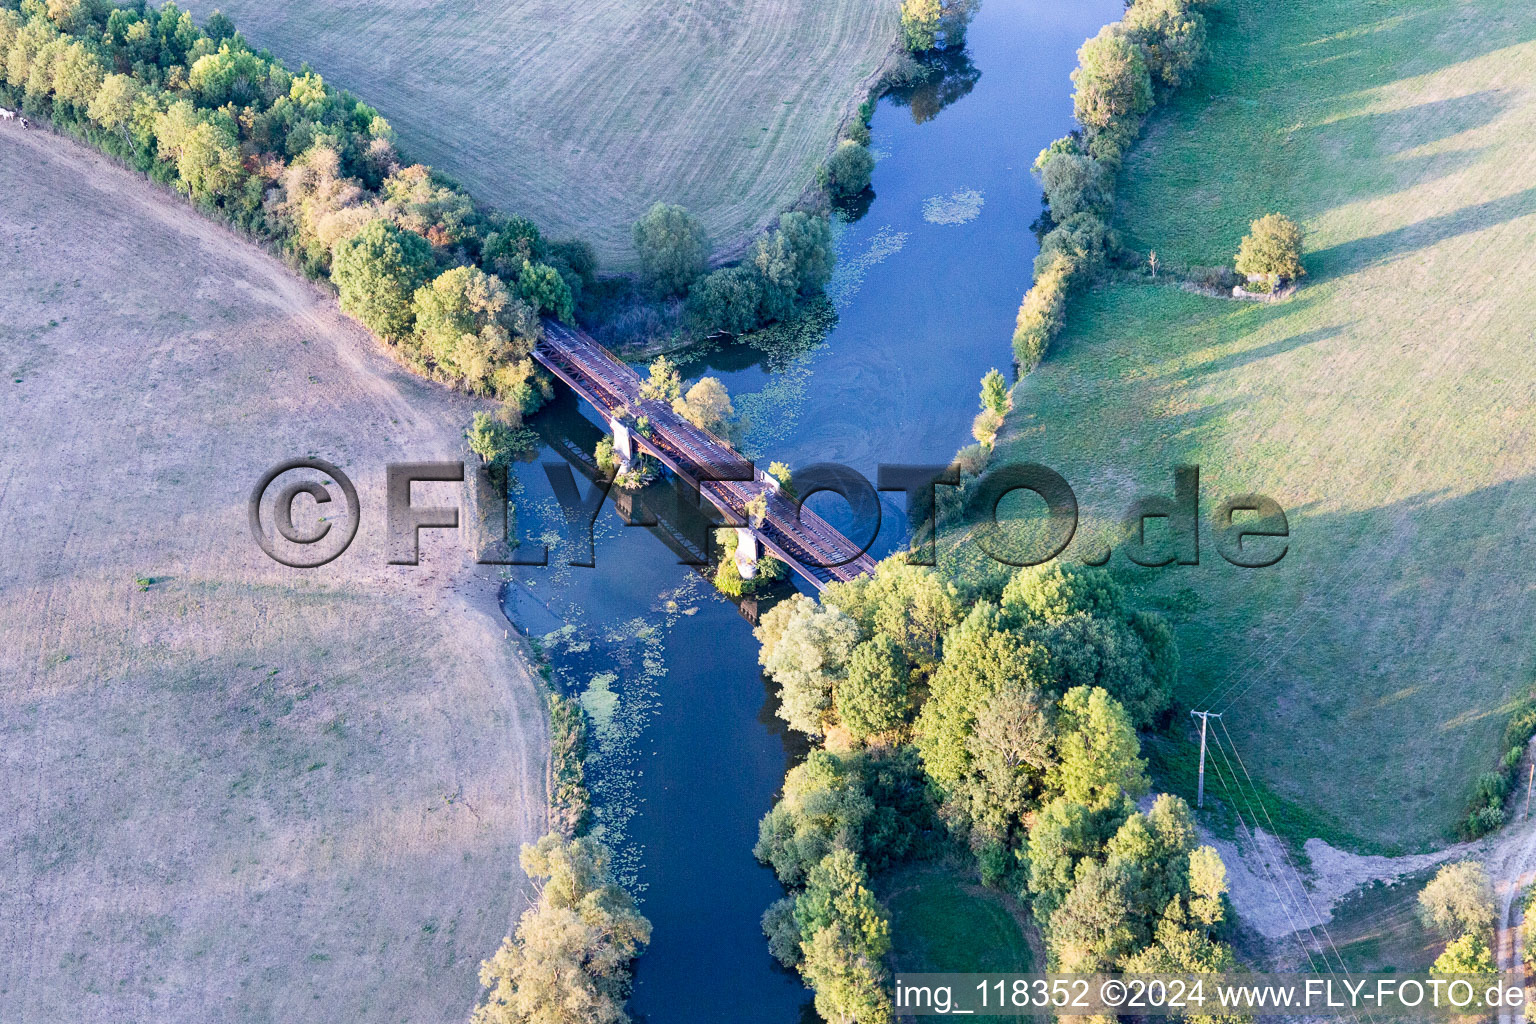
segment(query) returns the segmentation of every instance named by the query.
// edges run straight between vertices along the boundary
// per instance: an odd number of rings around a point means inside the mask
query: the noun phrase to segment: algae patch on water
[[[924,219],[932,223],[946,225],[957,225],[970,222],[978,217],[985,202],[984,195],[980,191],[969,189],[955,191],[946,196],[934,196],[926,200],[923,205]]]

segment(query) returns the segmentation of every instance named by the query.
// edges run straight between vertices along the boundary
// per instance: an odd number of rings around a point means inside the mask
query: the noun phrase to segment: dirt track
[[[507,639],[493,581],[443,535],[424,534],[421,567],[385,565],[382,484],[386,462],[461,458],[470,403],[404,374],[324,295],[268,256],[128,173],[55,136],[0,126],[0,645],[0,1021],[462,1021],[476,998],[478,962],[498,944],[527,895],[516,850],[544,828],[545,725],[536,685]],[[251,541],[245,497],[267,466],[305,454],[336,462],[357,482],[363,513],[357,541],[329,567],[300,572],[270,562]],[[452,494],[418,488],[418,502]]]

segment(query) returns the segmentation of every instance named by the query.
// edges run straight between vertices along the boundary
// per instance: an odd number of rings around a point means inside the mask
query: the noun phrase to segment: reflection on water
[[[916,66],[912,81],[888,92],[888,99],[891,103],[908,108],[914,123],[920,125],[936,117],[942,110],[968,95],[980,81],[981,71],[973,62],[969,47],[956,50],[944,50],[924,55],[914,62]]]
[[[937,56],[938,71],[879,103],[871,126],[878,161],[868,211],[837,227],[838,263],[825,306],[806,321],[689,355],[685,373],[721,377],[747,421],[745,454],[799,465],[840,461],[874,479],[879,462],[944,462],[967,441],[981,375],[991,366],[1007,367],[1013,319],[1038,244],[1027,227],[1040,211],[1040,189],[1027,170],[1039,149],[1071,127],[1068,77],[1080,43],[1120,13],[1121,0],[989,0],[971,26],[966,51]],[[632,1011],[649,1024],[785,1024],[814,1018],[804,986],[770,958],[757,921],[782,889],[751,856],[758,820],[769,809],[787,768],[805,749],[775,716],[772,688],[759,673],[749,619],[682,561],[699,526],[665,485],[639,495],[638,508],[655,512],[656,527],[630,526],[608,504],[597,519],[594,569],[569,568],[558,509],[539,465],[517,466],[515,496],[522,535],[551,547],[549,568],[514,568],[504,598],[510,617],[549,651],[554,685],[581,699],[595,723],[591,780],[603,835],[619,847],[620,866],[654,925],[653,943],[638,965]],[[544,442],[539,460],[564,459],[582,469],[602,432],[566,393],[533,420]],[[905,517],[899,503],[887,494],[876,555],[903,543]],[[812,505],[837,526],[847,517],[846,505],[826,494]]]

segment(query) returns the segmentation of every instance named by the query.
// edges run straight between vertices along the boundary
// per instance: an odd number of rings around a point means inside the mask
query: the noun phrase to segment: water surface
[[[1069,80],[1078,46],[1124,9],[1119,0],[987,0],[943,83],[881,100],[871,128],[877,163],[868,210],[839,234],[839,269],[829,289],[839,320],[821,344],[795,358],[770,359],[746,344],[717,348],[686,366],[688,375],[719,375],[752,422],[745,444],[753,456],[801,466],[822,461],[844,462],[874,479],[878,463],[946,462],[969,438],[981,375],[992,366],[1007,370],[1013,319],[1038,245],[1030,227],[1041,211],[1040,190],[1028,167],[1041,147],[1071,128]],[[638,965],[632,1010],[648,1024],[790,1024],[808,1013],[809,992],[770,958],[757,921],[782,889],[750,855],[758,820],[770,808],[786,769],[804,749],[773,715],[773,695],[759,673],[750,621],[678,560],[678,550],[646,528],[625,526],[609,504],[599,518],[595,568],[517,569],[505,603],[515,622],[546,643],[560,688],[583,696],[599,727],[591,778],[605,838],[617,844],[621,873],[636,890],[654,927],[653,943]],[[566,394],[535,423],[550,443],[539,460],[557,460],[573,446],[589,452],[601,433]],[[520,466],[519,515],[523,531],[558,541],[556,509],[540,468]],[[889,501],[876,555],[902,542],[901,508]],[[550,561],[558,567],[564,552],[556,543]]]

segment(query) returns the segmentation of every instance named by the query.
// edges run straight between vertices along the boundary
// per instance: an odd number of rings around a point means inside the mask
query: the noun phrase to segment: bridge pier
[[[615,454],[620,460],[619,470],[623,472],[631,468],[636,456],[636,447],[627,424],[615,417],[609,419],[609,427],[613,437],[613,446]]]
[[[739,574],[743,580],[755,578],[758,571],[758,562],[762,555],[762,546],[756,535],[748,528],[736,527],[737,541],[735,559]]]

